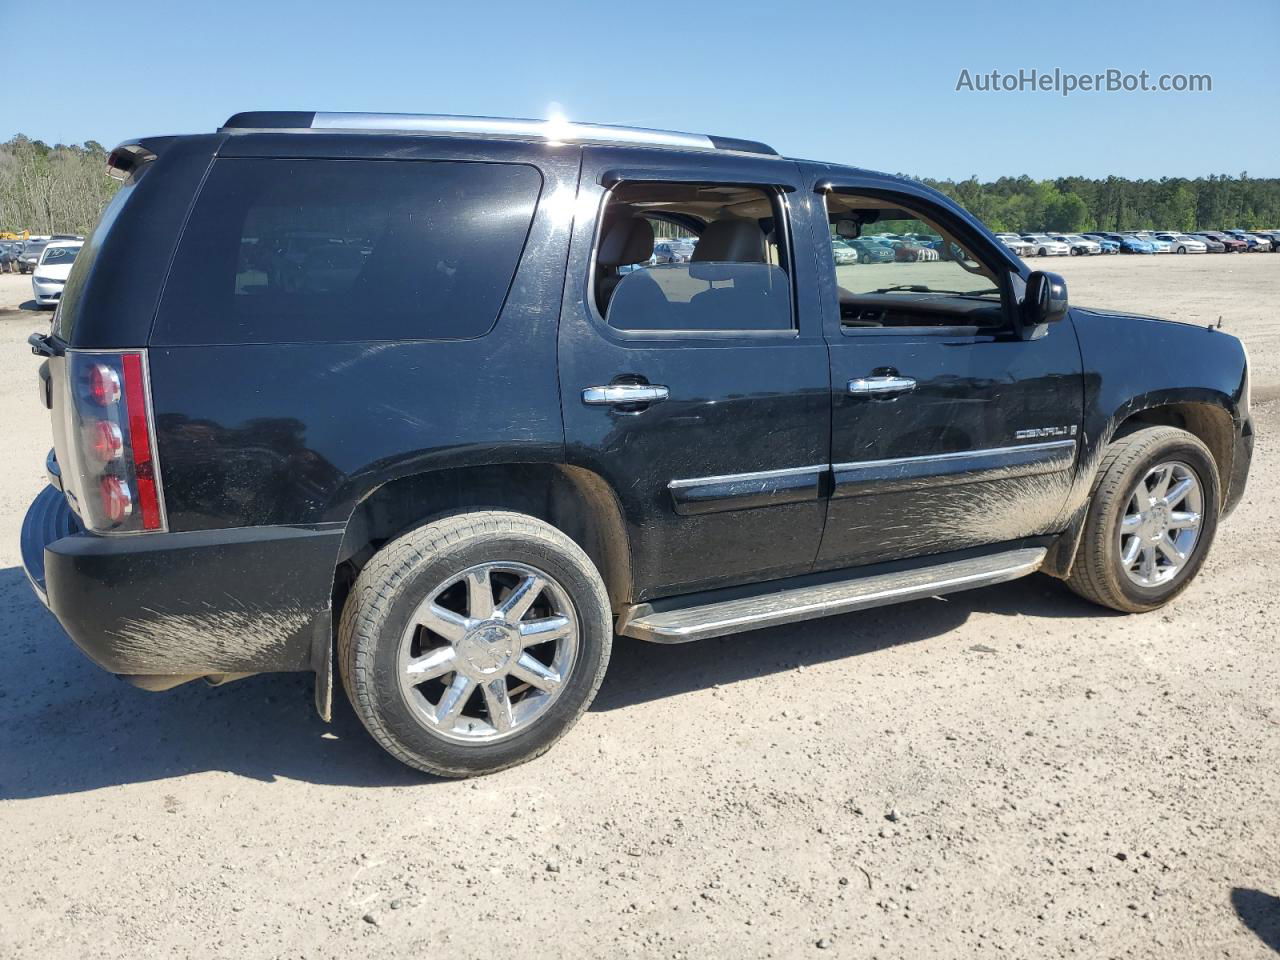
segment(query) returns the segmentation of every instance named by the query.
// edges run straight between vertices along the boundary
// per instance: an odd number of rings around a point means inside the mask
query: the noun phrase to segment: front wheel
[[[1220,480],[1212,454],[1196,436],[1177,428],[1160,426],[1141,429],[1115,440],[1107,450],[1099,470],[1076,559],[1067,583],[1072,590],[1095,603],[1124,612],[1144,612],[1163,606],[1188,586],[1202,566],[1215,534],[1220,504]]]
[[[1179,254],[1186,254],[1188,250],[1184,247],[1180,246],[1177,250],[1178,255]]]
[[[360,573],[343,610],[338,639],[338,660],[347,695],[365,728],[384,749],[408,765],[440,776],[459,777],[495,772],[541,755],[569,730],[594,698],[607,666],[612,642],[612,615],[603,582],[588,556],[560,530],[526,515],[502,511],[479,511],[447,517],[404,535],[379,551]]]

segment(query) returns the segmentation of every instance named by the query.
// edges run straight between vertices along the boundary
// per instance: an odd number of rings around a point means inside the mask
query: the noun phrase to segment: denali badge
[[[1028,439],[1048,437],[1070,436],[1074,437],[1077,433],[1077,425],[1069,426],[1044,427],[1019,430],[1015,432],[1015,439]]]

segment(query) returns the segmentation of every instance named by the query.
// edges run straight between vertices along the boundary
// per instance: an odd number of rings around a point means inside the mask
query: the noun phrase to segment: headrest
[[[712,221],[705,228],[691,258],[692,262],[716,261],[720,262],[765,263],[765,237],[758,224],[754,220],[734,219]]]
[[[607,225],[597,256],[597,264],[608,267],[645,262],[653,254],[654,240],[653,228],[646,219],[635,217],[629,217]]]

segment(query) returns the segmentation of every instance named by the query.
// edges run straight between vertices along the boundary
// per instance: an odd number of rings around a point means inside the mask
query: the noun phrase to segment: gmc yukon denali
[[[101,667],[149,690],[273,671],[313,671],[318,711],[329,717],[335,671],[369,735],[405,764],[448,777],[495,771],[538,755],[566,733],[594,698],[617,634],[665,644],[719,636],[1046,573],[1102,607],[1138,614],[1170,602],[1201,570],[1218,524],[1241,498],[1253,448],[1247,357],[1239,340],[1217,330],[1070,306],[1061,277],[1029,268],[961,207],[919,183],[862,169],[786,158],[754,141],[613,126],[434,116],[284,112],[236,114],[216,134],[138,139],[115,148],[107,171],[123,183],[74,265],[49,331],[31,336],[53,429],[48,485],[31,506],[21,537],[30,582],[78,646]],[[833,259],[834,240],[887,244],[900,237],[933,236],[935,257]],[[688,261],[651,263],[655,236],[697,236]]]

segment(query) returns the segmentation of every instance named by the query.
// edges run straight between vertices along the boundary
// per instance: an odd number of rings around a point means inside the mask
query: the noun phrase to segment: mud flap
[[[328,617],[318,618],[314,628],[312,648],[312,663],[315,675],[314,694],[315,709],[324,722],[329,723],[332,719],[334,641],[332,622],[332,614]]]

